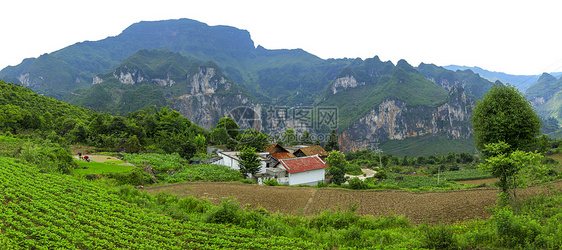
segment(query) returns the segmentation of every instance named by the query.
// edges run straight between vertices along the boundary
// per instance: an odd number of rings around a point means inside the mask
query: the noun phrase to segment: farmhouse
[[[293,154],[297,157],[301,157],[317,155],[324,161],[328,154],[320,145],[313,145],[315,146],[310,146],[297,149]]]
[[[318,181],[325,181],[325,169],[329,166],[317,155],[313,155],[315,156],[310,156],[286,159],[280,159],[280,165],[285,171],[285,178],[278,178],[278,182],[282,184],[297,185],[301,184],[316,185]]]
[[[295,158],[295,155],[293,154],[288,150],[280,145],[276,143],[266,147],[266,151],[269,153],[269,163],[268,168],[272,168],[276,167],[281,159],[286,159]]]
[[[224,165],[229,167],[232,169],[236,170],[240,170],[239,162],[240,160],[238,156],[240,152],[238,151],[220,151],[222,152],[217,152],[217,157],[214,157],[215,160],[211,163],[213,164]],[[261,164],[259,173],[265,173],[268,161],[267,157],[268,153],[266,152],[264,153],[258,153],[258,154]]]
[[[316,185],[319,180],[325,181],[325,170],[328,166],[320,156],[328,154],[322,148],[310,147],[312,149],[298,150],[296,152],[304,157],[297,157],[287,149],[278,144],[272,144],[266,148],[267,152],[258,153],[261,163],[260,171],[252,177],[255,181],[260,182],[266,179],[275,178],[281,184],[297,185],[301,184]],[[235,170],[240,170],[240,160],[238,156],[240,152],[236,151],[218,151],[216,156],[206,160],[207,163],[223,165],[227,166]],[[319,153],[312,155],[306,155],[314,152]]]

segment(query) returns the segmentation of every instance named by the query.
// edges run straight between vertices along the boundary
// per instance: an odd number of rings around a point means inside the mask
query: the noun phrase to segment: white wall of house
[[[218,156],[221,156],[222,158],[221,160],[216,162],[216,164],[223,165],[230,167],[230,168],[235,170],[239,170],[239,165],[238,161],[224,154],[221,153],[223,152],[218,152]]]
[[[317,169],[303,172],[293,173],[289,173],[289,185],[297,185],[301,184],[316,185],[319,180],[324,180],[325,178],[325,170],[326,169],[322,168],[321,169]]]
[[[216,162],[215,163],[215,164],[224,165],[229,167],[234,170],[240,170],[239,161],[226,155],[221,152],[216,153],[223,158],[222,159]],[[260,160],[260,164],[261,164],[259,173],[265,173],[266,171],[266,166],[267,164],[265,160]]]

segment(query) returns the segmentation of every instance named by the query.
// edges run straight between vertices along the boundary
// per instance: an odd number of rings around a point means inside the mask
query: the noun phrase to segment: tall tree
[[[238,156],[240,160],[239,166],[240,168],[240,172],[245,178],[250,174],[254,175],[260,171],[261,163],[258,155],[253,147],[245,147],[240,153]]]
[[[324,149],[328,152],[333,151],[331,150],[337,151],[341,150],[340,149],[339,145],[338,136],[335,130],[332,130],[329,138],[326,144],[325,143]]]
[[[216,129],[224,128],[231,139],[236,139],[238,135],[240,132],[240,128],[239,126],[232,118],[228,117],[224,117],[220,119],[219,120],[217,124]]]
[[[238,149],[246,147],[252,147],[256,149],[257,151],[262,152],[269,143],[269,139],[267,135],[259,131],[250,128],[250,129],[245,130],[244,133],[240,133],[237,138],[238,143],[237,146]]]
[[[519,91],[514,86],[496,83],[486,95],[478,102],[473,110],[473,115],[472,119],[475,139],[477,149],[483,151],[485,157],[488,158],[482,168],[499,179],[498,185],[502,188],[502,197],[509,197],[509,191],[517,186],[516,181],[516,177],[531,160],[537,158],[534,156],[528,156],[523,152],[530,149],[535,145],[536,136],[540,133],[541,121],[531,105]]]
[[[473,110],[472,124],[474,129],[473,131],[477,149],[481,151],[485,150],[485,145],[491,143],[506,142],[510,147],[506,149],[512,151],[519,150],[527,150],[531,148],[540,132],[541,125],[541,121],[531,105],[521,93],[514,87],[506,83],[506,85],[496,82],[485,96],[478,102]]]
[[[345,176],[345,170],[348,164],[348,163],[345,158],[344,154],[338,151],[331,151],[328,155],[326,161],[329,167],[328,168],[328,174],[331,175],[331,182],[337,185],[340,185],[344,183],[347,179]]]

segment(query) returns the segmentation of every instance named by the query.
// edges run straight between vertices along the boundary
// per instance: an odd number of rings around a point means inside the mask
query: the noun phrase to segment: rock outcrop
[[[255,103],[245,94],[239,91],[231,91],[232,83],[220,74],[217,74],[217,69],[210,67],[200,67],[198,72],[188,77],[187,93],[175,99],[173,108],[179,111],[181,115],[206,129],[216,125],[219,119],[226,116],[232,117],[242,129],[251,128],[261,130],[261,105]]]
[[[334,80],[334,82],[331,87],[332,93],[335,94],[340,91],[350,88],[354,88],[358,86],[365,85],[365,83],[363,82],[359,82],[352,76],[344,76],[346,77],[341,77]]]
[[[386,100],[358,120],[341,134],[340,141],[343,150],[348,151],[352,151],[367,148],[371,143],[389,140],[401,140],[406,138],[426,135],[430,134],[434,135],[443,134],[452,139],[467,138],[471,136],[472,132],[470,121],[472,114],[472,109],[476,103],[474,99],[467,97],[462,87],[458,85],[454,85],[451,89],[447,100],[445,103],[436,107],[418,106],[407,106],[403,101],[392,99]]]

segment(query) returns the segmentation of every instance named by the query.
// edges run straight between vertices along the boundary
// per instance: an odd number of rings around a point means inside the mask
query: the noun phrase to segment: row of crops
[[[175,220],[169,217],[144,210],[133,204],[128,203],[109,193],[106,188],[88,183],[70,176],[40,173],[37,169],[23,164],[12,158],[0,157],[0,223],[1,227],[0,242],[8,248],[27,249],[48,249],[63,248],[86,249],[218,249],[222,248],[257,249],[293,249],[318,248],[318,245],[298,239],[264,235],[252,230],[227,225]]]

